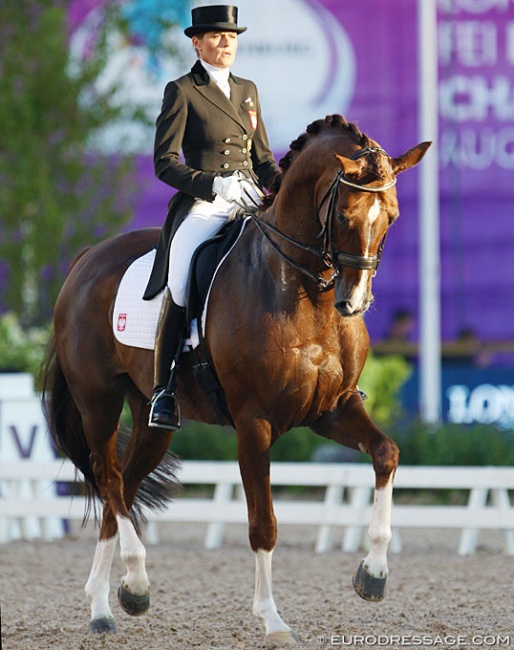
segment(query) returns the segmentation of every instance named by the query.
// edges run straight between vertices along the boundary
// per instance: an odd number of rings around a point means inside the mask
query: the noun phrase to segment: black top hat
[[[237,27],[238,8],[230,5],[212,5],[192,9],[192,26],[185,29],[184,32],[186,36],[191,37],[197,34],[213,31],[232,31],[238,33],[245,32],[247,27]]]

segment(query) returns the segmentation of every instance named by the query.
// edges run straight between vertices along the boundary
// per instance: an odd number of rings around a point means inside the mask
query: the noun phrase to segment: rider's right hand
[[[235,176],[224,177],[222,176],[218,176],[214,179],[212,188],[214,194],[218,195],[229,203],[240,202],[242,195],[242,189],[240,179]]]

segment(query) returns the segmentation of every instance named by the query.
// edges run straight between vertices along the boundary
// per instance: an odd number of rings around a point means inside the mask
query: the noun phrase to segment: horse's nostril
[[[344,301],[339,301],[335,304],[336,308],[342,316],[348,316],[353,314],[355,310],[354,309],[350,301],[346,300],[342,300]]]

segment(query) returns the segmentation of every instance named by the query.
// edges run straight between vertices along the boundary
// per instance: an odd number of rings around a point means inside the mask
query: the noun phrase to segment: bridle
[[[298,241],[290,237],[271,224],[260,219],[253,209],[247,212],[259,230],[277,252],[283,258],[291,265],[313,280],[321,291],[329,289],[339,275],[341,266],[347,266],[361,270],[373,270],[375,275],[380,263],[387,235],[387,231],[380,243],[377,253],[372,256],[361,256],[339,250],[334,246],[333,237],[333,226],[339,187],[340,183],[362,192],[383,192],[395,186],[396,178],[378,187],[354,183],[345,178],[343,169],[341,168],[323,196],[317,209],[318,217],[324,204],[328,200],[327,217],[318,236],[323,242],[321,249]],[[324,270],[333,269],[329,279],[312,272],[289,257],[271,237],[267,231],[271,231],[293,245],[320,258],[325,266]],[[350,158],[354,160],[370,153],[379,153],[387,156],[386,151],[379,147],[366,147],[354,153]]]

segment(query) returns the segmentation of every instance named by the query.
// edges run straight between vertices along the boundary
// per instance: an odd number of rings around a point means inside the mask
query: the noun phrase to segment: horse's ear
[[[362,172],[364,161],[363,163],[363,159],[359,158],[355,160],[336,154],[334,154],[336,158],[339,162],[341,166],[344,171],[345,176],[356,177]]]
[[[392,167],[395,174],[396,175],[418,164],[424,156],[433,142],[423,142],[410,149],[402,155],[391,160]]]

